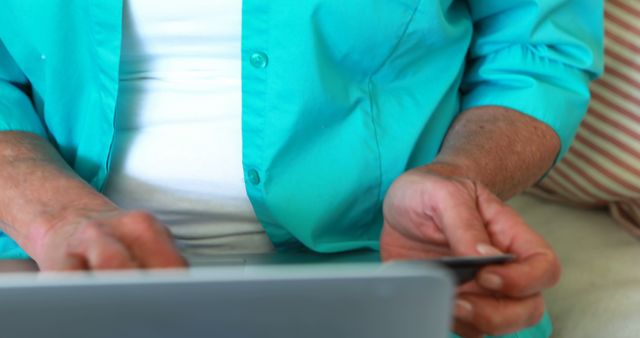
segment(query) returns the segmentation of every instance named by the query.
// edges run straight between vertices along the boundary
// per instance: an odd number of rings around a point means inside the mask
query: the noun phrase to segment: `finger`
[[[65,254],[54,260],[48,260],[45,262],[38,262],[38,267],[40,271],[47,272],[57,272],[88,270],[88,265],[85,259],[82,257],[74,255],[67,255]]]
[[[491,295],[495,295],[495,292],[492,292],[482,287],[478,284],[476,280],[472,280],[455,288],[458,295],[466,293],[478,294]]]
[[[555,257],[552,253],[539,253],[502,266],[493,266],[487,267],[481,270],[476,278],[479,285],[489,290],[498,291],[502,294],[512,297],[525,297],[533,295],[553,286],[558,282],[561,274],[561,269],[560,265]]]
[[[116,239],[109,236],[102,236],[88,246],[88,250],[86,255],[89,268],[93,270],[106,270],[129,269],[134,269],[138,267],[138,265],[124,245]]]
[[[483,334],[470,324],[462,322],[463,321],[455,321],[454,323],[453,330],[456,334],[463,338],[483,338],[484,336]]]
[[[106,232],[104,226],[93,222],[89,222],[82,227],[69,241],[67,245],[69,256],[82,260],[86,269],[129,269],[136,268],[136,264],[129,253],[125,246]]]
[[[481,270],[476,279],[480,285],[488,289],[501,292],[512,297],[526,297],[537,293],[556,284],[561,276],[561,266],[553,250],[542,237],[533,231],[513,209],[499,200],[491,194],[485,191],[479,191],[479,209],[488,223],[488,230],[495,246],[507,252],[514,253],[517,257],[517,261],[507,264],[487,267]]]
[[[434,186],[434,190],[424,195],[425,212],[433,218],[445,234],[450,244],[452,251],[457,255],[467,255],[471,256],[499,254],[500,252],[492,247],[481,215],[478,211],[476,198],[477,190],[477,184],[468,180],[459,180],[452,183],[448,181]]]
[[[186,263],[163,226],[153,216],[146,212],[136,211],[128,214],[121,219],[113,228],[117,236],[125,245],[132,254],[133,258],[144,268],[170,268],[185,267]]]
[[[544,314],[544,301],[540,294],[527,298],[521,299],[499,298],[470,294],[459,295],[456,305],[455,317],[457,321],[469,324],[484,334],[493,335],[502,335],[515,332],[524,328],[534,325],[539,322]]]

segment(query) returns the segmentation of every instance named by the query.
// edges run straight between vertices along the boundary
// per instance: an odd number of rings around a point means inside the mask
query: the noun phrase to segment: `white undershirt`
[[[112,156],[112,168],[104,193],[122,208],[149,210],[168,226],[187,254],[262,252],[273,249],[256,217],[246,194],[242,167],[241,98],[241,38],[242,2],[238,0],[186,0],[180,1],[126,0],[124,14],[119,97],[117,106],[115,141]]]

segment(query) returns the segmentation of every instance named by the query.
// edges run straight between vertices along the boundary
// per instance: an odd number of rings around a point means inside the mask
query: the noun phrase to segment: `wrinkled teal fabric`
[[[484,105],[506,106],[532,116],[550,125],[560,137],[565,152],[585,111],[589,98],[588,81],[602,69],[602,2],[590,0],[506,0],[502,1],[418,0],[334,0],[284,1],[244,0],[243,5],[242,69],[243,89],[243,160],[248,194],[258,217],[278,248],[305,246],[322,253],[364,248],[378,248],[382,200],[392,181],[407,169],[430,162],[436,155],[449,125],[461,110]],[[0,130],[25,130],[48,137],[75,171],[99,190],[108,176],[119,68],[122,2],[110,0],[58,0],[38,1],[4,0],[0,17]]]
[[[546,338],[550,337],[553,331],[552,323],[548,313],[545,312],[543,318],[535,325],[525,329],[512,334],[497,336],[486,336],[486,338]],[[451,333],[449,338],[460,338],[458,335]]]

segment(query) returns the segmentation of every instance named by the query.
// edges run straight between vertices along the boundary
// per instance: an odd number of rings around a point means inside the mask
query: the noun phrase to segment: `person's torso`
[[[326,252],[377,246],[382,219],[381,205],[386,191],[394,179],[409,168],[429,162],[435,157],[449,125],[459,111],[459,87],[472,34],[472,27],[466,1],[375,0],[247,1],[242,4],[242,162],[247,194],[259,219],[272,240],[280,247],[302,244],[317,251]],[[36,108],[46,125],[51,138],[66,160],[85,179],[100,189],[109,173],[118,86],[122,5],[120,1],[92,0],[52,0],[35,3],[18,0],[5,0],[0,15],[0,38],[31,83]]]

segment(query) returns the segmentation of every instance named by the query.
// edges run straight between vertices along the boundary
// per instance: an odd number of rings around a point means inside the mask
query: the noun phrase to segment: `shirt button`
[[[256,52],[251,55],[250,62],[253,67],[258,68],[263,68],[267,67],[268,63],[268,57],[265,53],[261,52]]]
[[[252,169],[248,171],[248,178],[251,184],[256,185],[258,185],[261,181],[260,176],[257,170],[253,169]]]

